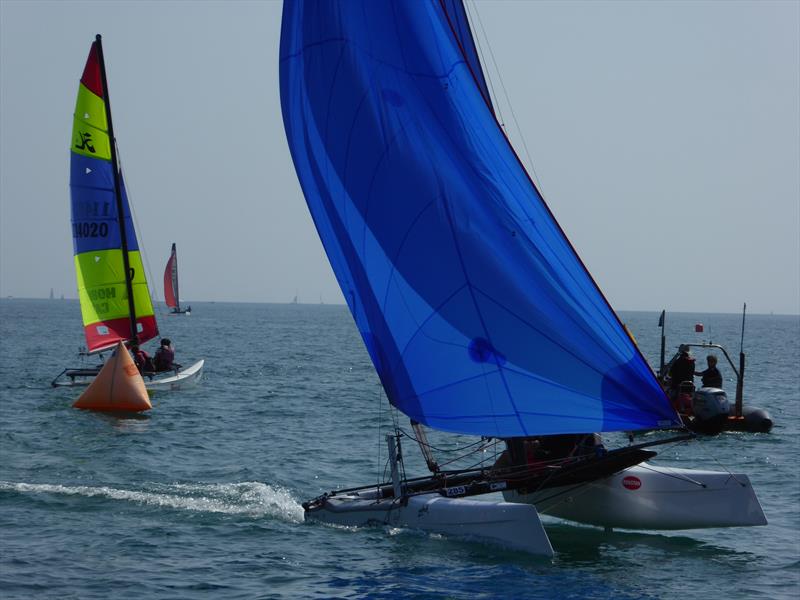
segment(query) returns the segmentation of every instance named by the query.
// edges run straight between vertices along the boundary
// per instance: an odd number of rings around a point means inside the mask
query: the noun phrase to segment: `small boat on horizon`
[[[164,289],[165,303],[171,310],[169,315],[191,315],[191,305],[181,309],[180,301],[178,279],[178,262],[177,257],[176,244],[172,242],[171,252],[165,268],[163,280],[164,284]]]

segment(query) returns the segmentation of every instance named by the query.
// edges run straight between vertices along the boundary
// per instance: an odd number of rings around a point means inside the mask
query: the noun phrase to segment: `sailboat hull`
[[[192,387],[198,384],[202,377],[202,373],[204,364],[204,360],[200,360],[187,368],[183,368],[177,372],[171,371],[169,376],[155,376],[151,379],[145,378],[145,384],[148,390],[171,390]]]
[[[400,501],[392,498],[377,500],[374,491],[331,496],[307,509],[305,513],[306,520],[345,526],[388,526],[404,527],[461,538],[476,539],[541,556],[553,557],[553,550],[535,508],[531,505],[449,498],[433,493],[410,496]]]
[[[201,379],[205,360],[200,360],[190,366],[179,371],[170,371],[144,376],[145,386],[148,390],[172,390],[192,387],[198,384]],[[77,387],[89,385],[94,379],[99,371],[99,367],[86,369],[66,369],[51,382],[52,387]]]
[[[576,522],[609,528],[667,530],[766,525],[767,521],[747,475],[720,472],[658,467],[643,463],[607,478],[581,485],[548,489],[533,494],[520,494],[515,491],[503,492],[506,501],[533,504],[540,513]]]

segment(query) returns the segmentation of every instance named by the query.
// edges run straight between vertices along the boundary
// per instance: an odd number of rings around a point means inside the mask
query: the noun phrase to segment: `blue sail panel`
[[[71,158],[70,188],[74,254],[77,255],[86,252],[121,248],[121,238],[118,223],[113,178],[113,168],[110,161],[84,156],[72,151]],[[128,249],[131,252],[139,249],[123,179],[120,179]]]
[[[499,437],[654,428],[680,424],[652,373],[553,218],[497,124],[464,47],[465,32],[455,30],[448,2],[354,2],[289,2],[284,6],[280,70],[282,110],[288,142],[306,200],[335,274],[390,402],[416,421],[448,431]]]
[[[463,0],[440,0],[442,8],[448,23],[451,27],[456,40],[459,45],[480,90],[485,100],[492,111],[494,110],[491,103],[491,98],[476,46]]]

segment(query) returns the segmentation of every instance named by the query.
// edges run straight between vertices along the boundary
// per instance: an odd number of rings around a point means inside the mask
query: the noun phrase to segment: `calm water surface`
[[[654,463],[733,470],[749,474],[770,522],[768,527],[660,533],[612,532],[547,519],[547,529],[558,555],[550,562],[484,544],[394,529],[340,529],[304,523],[301,502],[330,489],[374,482],[382,475],[385,459],[382,437],[393,418],[351,318],[344,306],[194,303],[191,317],[161,317],[160,328],[176,343],[179,361],[206,358],[205,380],[197,389],[153,395],[154,409],[143,419],[123,419],[70,409],[78,390],[49,388],[49,381],[64,367],[77,365],[76,350],[83,343],[77,301],[1,300],[0,305],[0,597],[5,598],[281,598],[285,597],[466,598],[796,598],[800,587],[800,376],[800,317],[748,316],[745,344],[748,360],[745,402],[768,409],[777,423],[771,435],[729,434],[663,450]],[[667,317],[668,347],[708,338],[727,346],[733,357],[738,353],[741,316],[672,314]],[[658,313],[622,313],[649,360],[657,362],[659,347]],[[410,474],[424,474],[415,448],[405,448]],[[450,437],[440,443],[458,447],[475,440]],[[623,435],[606,436],[609,446],[625,444]],[[705,334],[694,334],[694,322],[704,322]]]

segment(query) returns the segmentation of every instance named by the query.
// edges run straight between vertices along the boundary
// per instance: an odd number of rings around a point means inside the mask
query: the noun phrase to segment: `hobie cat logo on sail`
[[[92,153],[95,153],[95,149],[91,142],[92,134],[90,133],[83,133],[79,132],[80,139],[80,143],[76,143],[75,147],[80,150],[87,150]]]

